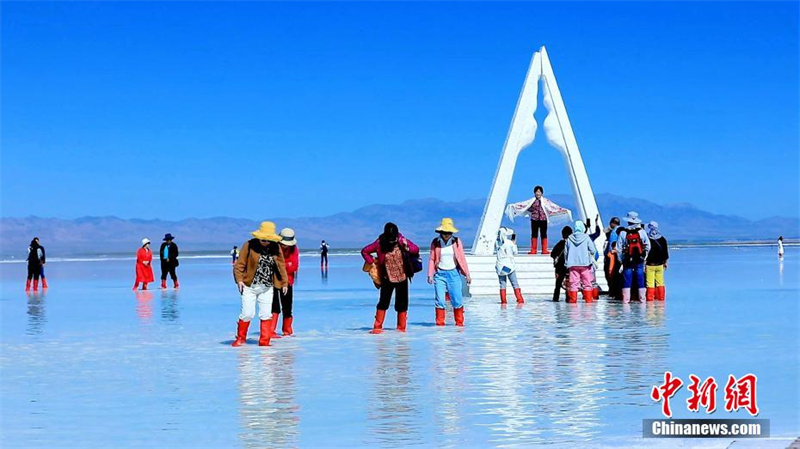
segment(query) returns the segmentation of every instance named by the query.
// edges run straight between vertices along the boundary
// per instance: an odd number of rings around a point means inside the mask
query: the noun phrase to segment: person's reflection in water
[[[327,264],[321,267],[321,278],[323,286],[328,284],[328,268]]]
[[[240,440],[245,448],[259,448],[296,447],[298,443],[299,407],[296,400],[296,391],[294,367],[294,353],[290,350],[278,351],[254,349],[254,351],[238,351],[240,398],[241,429]]]
[[[162,320],[170,324],[178,324],[180,313],[178,301],[178,290],[161,290],[161,316]]]
[[[433,388],[439,395],[429,399],[435,401],[435,415],[434,419],[437,430],[437,446],[454,446],[463,444],[462,433],[462,410],[464,383],[466,382],[465,367],[471,366],[471,354],[470,349],[466,343],[464,334],[460,332],[454,333],[438,332],[431,342],[431,363],[433,370]],[[446,331],[447,328],[437,328],[437,331]]]
[[[28,306],[27,312],[28,316],[28,320],[27,335],[38,335],[42,333],[44,325],[47,321],[45,314],[45,292],[27,292]]]
[[[370,446],[385,447],[404,447],[422,443],[422,423],[418,404],[426,399],[417,397],[414,393],[419,389],[414,387],[415,382],[411,366],[412,352],[406,336],[390,334],[372,341],[375,346],[375,366],[371,373],[370,394],[368,402],[367,423],[371,439]]]
[[[137,316],[143,324],[149,324],[153,316],[152,301],[154,296],[150,290],[136,290],[135,294],[137,302],[136,310]]]

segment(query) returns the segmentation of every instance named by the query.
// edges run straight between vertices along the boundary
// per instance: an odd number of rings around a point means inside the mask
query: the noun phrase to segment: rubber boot
[[[272,322],[271,333],[270,337],[279,339],[282,337],[276,333],[279,313],[272,313],[272,317],[271,322]]]
[[[283,322],[282,331],[284,336],[289,336],[293,335],[293,330],[292,325],[293,321],[293,317],[284,317]]]
[[[595,286],[593,290],[593,298],[594,300],[598,300],[600,295],[600,288],[599,286]]]
[[[30,291],[31,287],[31,279],[27,279],[26,283],[25,292]],[[135,289],[137,287],[134,287],[134,291]]]
[[[548,250],[548,239],[546,238],[542,238],[542,247],[541,254],[550,254],[550,252]]]
[[[435,308],[435,322],[436,326],[445,326],[445,316],[446,314],[445,309]]]
[[[646,301],[650,302],[654,300],[656,295],[656,288],[654,287],[647,287],[646,290]]]
[[[382,333],[382,328],[385,317],[386,311],[384,310],[376,309],[375,321],[374,323],[373,330],[369,332],[372,334],[378,334]]]
[[[240,319],[237,324],[237,333],[234,342],[232,342],[231,346],[236,347],[241,346],[245,344],[248,330],[250,323],[249,321],[244,321]]]
[[[271,335],[273,332],[273,327],[272,320],[260,320],[260,335],[258,343],[259,346],[270,346]]]
[[[174,289],[179,289],[179,283],[177,279],[176,279],[173,281]]]
[[[47,283],[46,278],[42,277],[41,279],[42,283],[42,289],[48,289],[48,287]]]
[[[629,288],[623,288],[622,291],[622,302],[626,304],[630,302],[631,298],[631,289]]]
[[[665,286],[661,285],[663,286],[660,286],[656,287],[656,292],[655,299],[659,301],[665,301]]]
[[[537,239],[533,238],[531,240],[531,249],[528,254],[536,254],[537,252]]]
[[[38,285],[39,281],[38,280],[34,280],[33,283],[33,290],[34,292],[38,291]]]
[[[593,300],[593,289],[583,289],[582,294],[583,298],[586,303],[591,303]],[[577,293],[576,291],[576,295],[577,297]]]
[[[397,317],[397,330],[401,332],[406,332],[407,322],[407,311],[405,312],[398,312]]]
[[[647,295],[647,289],[645,288],[639,288],[638,291],[638,298],[639,302],[644,302],[648,299],[646,299]]]
[[[566,302],[569,303],[577,303],[577,291],[567,291],[567,297]]]
[[[464,325],[464,310],[463,305],[462,307],[453,309],[454,313],[455,325],[461,327],[465,326]]]
[[[167,287],[166,280],[162,280],[161,283],[161,289],[167,289]]]
[[[507,304],[507,293],[506,289],[502,289],[501,288],[500,293],[501,304]]]
[[[147,284],[149,283],[144,282],[143,285],[142,290],[148,290]]]
[[[135,290],[133,291],[137,290],[138,286],[139,286],[139,282],[135,282],[134,286],[133,286],[132,290]]]
[[[521,290],[520,288],[517,288],[513,290],[518,304],[522,304],[524,303],[524,299],[522,295]]]

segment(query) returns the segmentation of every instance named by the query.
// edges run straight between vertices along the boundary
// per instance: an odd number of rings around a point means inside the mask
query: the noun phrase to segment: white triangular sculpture
[[[562,153],[571,182],[577,210],[572,215],[577,219],[593,218],[599,214],[596,202],[560,92],[545,47],[534,54],[517,105],[503,150],[491,190],[472,249],[472,254],[482,256],[493,254],[495,239],[501,223],[519,153],[533,143],[537,125],[534,116],[537,107],[539,82],[541,79],[543,90],[543,101],[548,113],[544,121],[543,126],[548,142]],[[601,235],[595,243],[599,248],[604,244],[605,236]]]

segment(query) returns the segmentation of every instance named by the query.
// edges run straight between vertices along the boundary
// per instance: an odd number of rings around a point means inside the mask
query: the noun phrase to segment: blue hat
[[[171,233],[166,233],[163,239],[164,241],[173,240],[174,238]]]

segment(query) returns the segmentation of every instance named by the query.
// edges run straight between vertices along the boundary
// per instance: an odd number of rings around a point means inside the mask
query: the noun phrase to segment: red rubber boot
[[[444,326],[445,324],[445,309],[435,308],[435,322],[436,326]]]
[[[173,281],[174,289],[179,289],[179,283],[177,279],[176,279]]]
[[[515,290],[514,288],[515,299],[516,297],[517,304],[524,304],[524,299],[522,295],[521,290],[520,288],[516,288]]]
[[[406,332],[407,322],[407,311],[405,312],[398,312],[397,317],[397,330],[401,332]]]
[[[31,279],[27,279],[26,283],[25,292],[30,291],[31,287]],[[134,287],[134,291],[135,289],[137,287]]]
[[[38,285],[39,281],[38,280],[34,280],[33,283],[33,290],[34,292],[38,291]]]
[[[569,303],[577,303],[577,291],[567,291],[567,297],[566,302]]]
[[[283,321],[282,332],[283,332],[283,336],[289,336],[293,335],[293,330],[292,325],[293,321],[293,317],[284,317]]]
[[[536,254],[537,252],[537,239],[533,238],[531,240],[531,249],[528,254]]]
[[[139,282],[135,282],[134,286],[133,286],[132,290],[135,290],[133,291],[137,290],[138,286],[139,286]]]
[[[548,239],[546,238],[542,238],[542,247],[541,254],[550,254],[550,252],[548,250]]]
[[[506,289],[502,289],[501,288],[500,293],[501,304],[507,304],[507,293]]]
[[[166,280],[162,280],[161,283],[161,289],[167,289],[167,287]]]
[[[465,326],[464,325],[464,310],[463,305],[462,307],[454,309],[454,313],[455,325],[461,327]]]
[[[234,342],[232,342],[231,346],[236,347],[241,346],[245,344],[248,330],[250,323],[249,321],[244,321],[240,319],[237,324],[237,333]]]
[[[646,290],[646,301],[650,302],[654,300],[656,296],[656,288],[654,287],[647,287]]]
[[[584,289],[582,292],[583,298],[586,303],[591,303],[593,300],[593,289]],[[577,293],[576,291],[576,295],[577,297]]]
[[[382,329],[383,323],[385,319],[386,311],[384,310],[376,309],[375,321],[373,326],[373,330],[369,332],[372,334],[378,334],[382,333]]]
[[[282,337],[276,333],[279,313],[272,313],[272,317],[271,322],[272,324],[271,329],[271,333],[270,337],[279,339]]]
[[[47,289],[49,288],[47,284],[46,278],[42,277],[41,279],[42,283],[42,289]]]
[[[259,346],[270,346],[270,341],[273,328],[272,320],[260,320],[260,335],[258,343]]]
[[[659,301],[665,301],[665,286],[661,285],[663,286],[660,286],[656,287],[656,294],[655,299]]]

